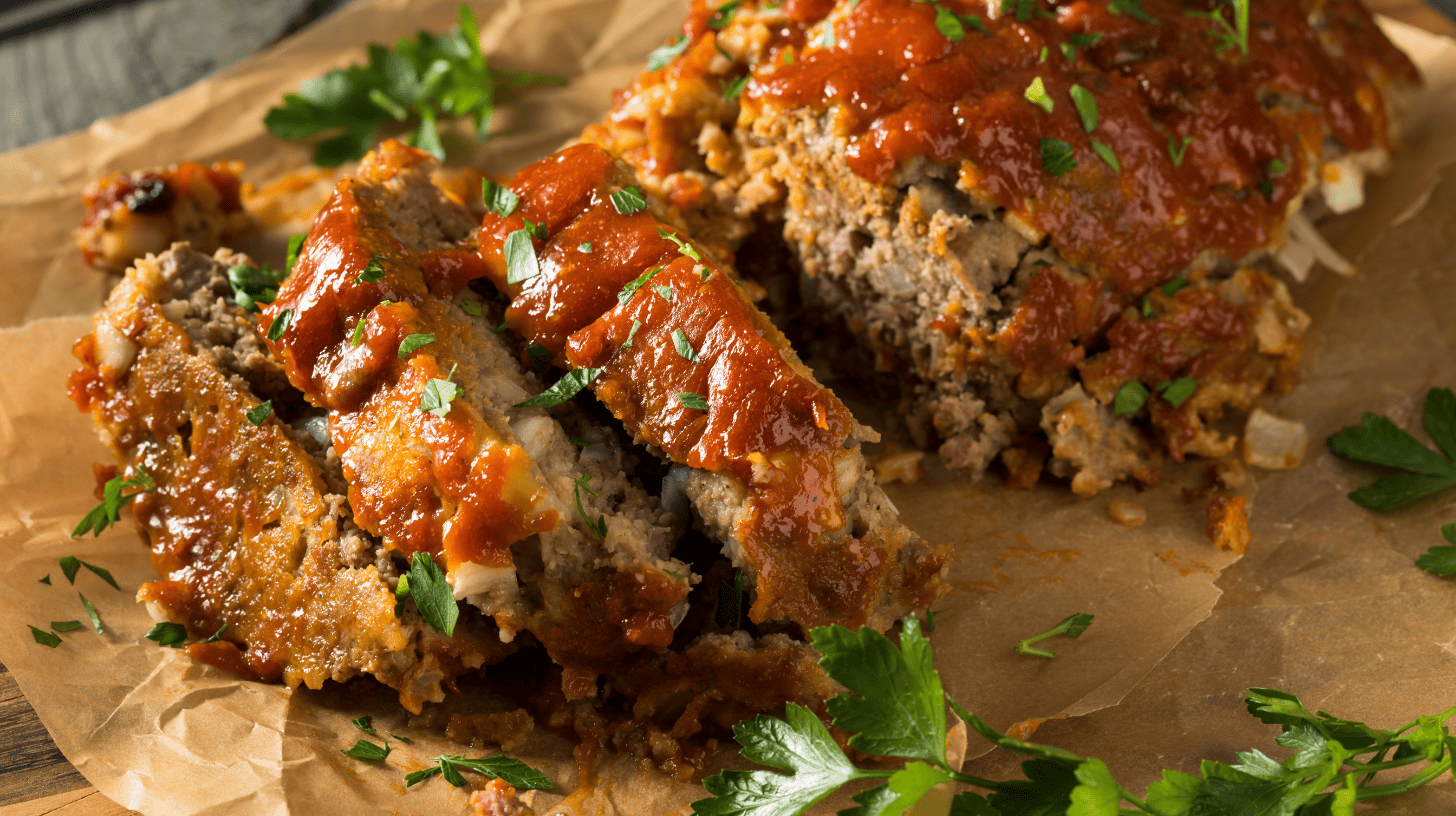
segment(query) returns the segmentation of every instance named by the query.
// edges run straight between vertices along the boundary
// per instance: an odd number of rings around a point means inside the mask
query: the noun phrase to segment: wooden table
[[[302,22],[349,0],[153,0],[105,9],[76,23],[0,42],[0,98],[28,113],[17,127],[14,113],[0,136],[0,149],[7,149],[86,125],[97,117],[126,111],[180,88],[296,29]],[[0,669],[0,816],[114,816],[131,813],[94,790],[60,753],[4,666]],[[1456,36],[1456,24],[1422,0],[1366,0],[1368,5],[1386,15],[1441,34]],[[79,54],[105,32],[127,31],[126,41],[91,54],[83,71]],[[180,55],[157,44],[181,42],[192,36],[207,36],[216,49],[193,47]],[[219,26],[215,20],[234,15],[240,20],[236,29]],[[71,71],[49,73],[50,64],[71,65]],[[44,76],[39,84],[27,87],[23,76]],[[187,57],[206,51],[208,58],[188,64]],[[129,68],[145,69],[123,76]]]

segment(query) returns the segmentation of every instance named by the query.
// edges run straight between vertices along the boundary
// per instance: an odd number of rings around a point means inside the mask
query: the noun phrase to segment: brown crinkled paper
[[[1349,281],[1319,270],[1294,295],[1314,316],[1303,385],[1269,407],[1307,422],[1313,443],[1301,469],[1262,474],[1253,517],[1254,544],[1242,560],[1209,544],[1202,501],[1185,502],[1181,489],[1203,483],[1206,462],[1169,470],[1164,486],[1140,493],[1124,486],[1083,501],[1056,485],[1019,493],[933,471],[928,481],[890,488],[908,523],[926,535],[961,545],[933,641],[948,692],[998,727],[1042,722],[1035,738],[1102,759],[1136,792],[1168,767],[1192,771],[1203,757],[1231,761],[1235,750],[1271,746],[1274,732],[1243,712],[1242,689],[1258,684],[1296,691],[1312,707],[1390,727],[1456,704],[1456,587],[1411,565],[1456,515],[1450,494],[1378,517],[1343,498],[1370,475],[1330,456],[1319,440],[1369,409],[1416,430],[1426,388],[1456,382],[1456,43],[1398,24],[1388,27],[1424,70],[1428,86],[1410,105],[1404,148],[1389,176],[1373,184],[1366,209],[1330,222],[1324,232],[1361,270]],[[68,758],[106,795],[145,814],[413,813],[462,811],[466,797],[437,779],[406,790],[402,779],[440,753],[483,754],[445,741],[438,722],[411,719],[368,681],[313,692],[245,682],[142,639],[151,622],[131,591],[153,574],[130,520],[94,539],[71,540],[67,533],[94,502],[90,463],[110,460],[90,424],[63,395],[72,342],[87,331],[102,294],[101,276],[83,267],[71,241],[85,182],[106,172],[194,160],[238,159],[248,163],[247,179],[261,185],[304,167],[308,148],[270,138],[260,123],[268,107],[310,75],[363,59],[363,44],[454,24],[454,0],[364,0],[269,51],[156,104],[0,158],[0,326],[0,410],[0,655]],[[498,113],[495,134],[470,161],[500,175],[548,153],[605,110],[610,97],[677,28],[682,0],[536,0],[477,4],[487,50],[500,65],[569,74],[570,86],[533,91]],[[577,784],[570,742],[539,729],[513,754],[548,773],[560,790],[536,796],[536,805],[592,814],[683,812],[703,791],[620,759],[606,763],[599,784],[560,799]],[[1015,656],[1011,646],[1074,612],[1093,612],[1098,620],[1079,641],[1050,641],[1054,661]],[[371,713],[376,728],[408,736],[381,765],[340,755],[361,735],[348,721]],[[86,618],[76,592],[96,603],[107,632],[68,632],[55,650],[34,644],[26,624]],[[1456,787],[1448,777],[1425,791],[1381,805],[1383,814],[1456,811]],[[70,587],[56,562],[69,554],[110,569],[125,589],[118,592],[84,569]],[[1013,774],[1016,758],[990,753],[973,737],[969,772]],[[1106,505],[1119,497],[1145,506],[1149,522],[1131,530],[1108,519]],[[299,228],[281,214],[273,237]],[[319,196],[331,181],[318,173]]]

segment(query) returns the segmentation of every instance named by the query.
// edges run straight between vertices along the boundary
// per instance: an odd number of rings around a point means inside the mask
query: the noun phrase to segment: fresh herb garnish
[[[439,774],[453,787],[464,787],[467,783],[461,774],[461,770],[470,770],[492,778],[497,778],[520,790],[552,790],[555,786],[544,774],[517,760],[501,755],[486,758],[470,759],[455,755],[435,756],[436,767],[410,773],[406,777],[406,788]]]
[[[578,368],[565,373],[555,384],[532,399],[516,405],[513,407],[539,407],[548,408],[567,402],[588,385],[602,372],[601,368]]]
[[[750,80],[751,76],[746,74],[730,81],[722,79],[721,83],[724,99],[735,99],[739,97]]]
[[[356,322],[350,342],[351,347],[356,347],[361,344],[365,336],[368,313],[359,318]]]
[[[1168,152],[1172,161],[1175,166],[1181,166],[1188,146],[1195,138],[1191,136],[1185,136],[1180,143],[1173,134],[1168,134],[1167,139]]]
[[[367,715],[352,720],[351,723],[359,730],[365,733],[373,735],[377,733],[371,724],[371,717]]]
[[[515,211],[519,202],[519,197],[507,187],[498,184],[488,178],[482,178],[482,200],[487,210],[502,217],[508,217]]]
[[[1071,145],[1064,141],[1053,138],[1042,138],[1040,142],[1041,154],[1045,171],[1055,176],[1062,176],[1069,172],[1077,166]]]
[[[393,732],[387,732],[388,736],[406,744],[410,744],[414,741],[409,738],[396,734]]]
[[[1160,383],[1156,388],[1162,395],[1164,399],[1176,408],[1178,407],[1195,392],[1198,386],[1196,380],[1191,377],[1182,377],[1171,381]]]
[[[1109,145],[1095,138],[1090,140],[1091,145],[1093,152],[1107,164],[1117,173],[1121,173],[1120,163],[1114,149]]]
[[[81,562],[76,556],[66,556],[59,559],[59,565],[61,568],[64,576],[70,584],[74,585],[75,578],[79,571]]]
[[[1143,22],[1155,25],[1162,25],[1160,21],[1150,15],[1141,7],[1140,0],[1112,0],[1108,7],[1109,12],[1120,15],[1125,14]]]
[[[313,164],[330,167],[360,159],[373,146],[378,129],[390,121],[407,121],[413,112],[420,124],[405,138],[442,159],[444,155],[435,122],[437,115],[469,117],[478,136],[486,136],[497,94],[535,85],[563,85],[564,77],[490,67],[481,49],[477,21],[467,4],[459,4],[459,24],[448,33],[436,35],[422,32],[413,38],[400,38],[392,50],[381,44],[370,44],[367,63],[331,71],[302,83],[297,93],[285,94],[281,104],[269,110],[263,123],[275,137],[297,141],[323,134],[333,134],[314,145]]]
[[[1275,193],[1275,189],[1273,183],[1267,180],[1259,182],[1256,186],[1261,195],[1266,201],[1273,202]]]
[[[448,415],[452,403],[459,395],[459,388],[453,381],[453,375],[459,364],[455,364],[445,379],[432,378],[426,384],[422,393],[420,405],[421,411],[443,418]]]
[[[668,302],[672,302],[674,295],[673,290],[668,285],[652,286],[654,292],[659,295],[662,299]]]
[[[284,309],[274,318],[270,324],[266,335],[268,340],[275,342],[279,341],[291,322],[294,314],[292,309]]]
[[[635,335],[642,325],[641,321],[634,318],[632,327],[629,331],[629,335],[621,345],[620,348],[629,348],[632,346]]]
[[[1285,173],[1287,169],[1286,163],[1281,158],[1274,158],[1269,161],[1266,166],[1266,174],[1272,176],[1279,176]]]
[[[32,625],[29,625],[35,643],[52,648],[57,648],[61,642],[61,638],[57,635],[51,632],[40,629]]]
[[[702,360],[681,328],[672,331],[672,336],[677,353],[683,358],[695,363],[701,362]]]
[[[623,215],[631,215],[646,209],[646,200],[638,186],[632,185],[613,193],[609,197],[616,211]]]
[[[679,253],[692,259],[699,262],[704,261],[696,249],[689,242],[685,241],[676,234],[665,229],[659,226],[657,229],[659,236],[671,241],[679,248]]]
[[[1449,523],[1441,527],[1442,536],[1452,545],[1433,546],[1424,554],[1417,558],[1415,565],[1421,569],[1436,575],[1444,576],[1456,573],[1456,523]]]
[[[1242,55],[1248,57],[1248,43],[1250,0],[1228,0],[1234,11],[1234,19],[1232,23],[1223,16],[1221,7],[1208,12],[1185,10],[1185,15],[1195,18],[1208,19],[1214,27],[1204,31],[1217,42],[1213,53],[1218,54],[1231,48],[1238,48]]]
[[[707,400],[703,395],[691,392],[683,392],[678,395],[679,400],[683,407],[692,410],[709,411],[709,404]]]
[[[89,600],[85,598],[84,594],[78,593],[78,596],[93,626],[96,630],[98,634],[104,634],[105,632],[96,608]]]
[[[656,71],[666,67],[683,54],[690,43],[689,37],[683,33],[669,43],[654,50],[649,54],[647,69],[651,71]]]
[[[277,290],[286,274],[265,266],[236,265],[229,267],[227,273],[228,282],[233,292],[233,301],[239,308],[249,312],[257,312],[261,305],[271,303],[276,299]]]
[[[38,579],[38,582],[43,584],[50,585],[52,584],[49,574],[48,574],[41,579]]]
[[[1425,446],[1386,417],[1368,412],[1361,417],[1362,426],[1346,427],[1327,438],[1327,445],[1332,452],[1344,458],[1405,471],[1402,475],[1385,476],[1347,496],[1366,509],[1381,511],[1397,508],[1420,498],[1456,485],[1456,426],[1456,395],[1448,388],[1432,388],[1427,393],[1424,404],[1423,425],[1438,447],[1439,452]]]
[[[1089,32],[1085,33],[1074,33],[1069,36],[1069,41],[1071,45],[1079,48],[1092,46],[1098,43],[1104,35],[1103,32]]]
[[[155,491],[156,486],[149,474],[143,466],[137,465],[133,477],[125,478],[118,474],[103,486],[103,501],[87,513],[71,534],[73,538],[90,531],[97,536],[109,526],[120,521],[120,510],[140,494]],[[62,568],[68,579],[74,584],[75,566],[67,567],[67,560],[62,558]],[[122,491],[129,489],[133,492],[123,495]]]
[[[934,23],[938,31],[951,42],[962,42],[965,36],[962,22],[954,12],[936,3],[934,7],[936,11],[936,15]]]
[[[186,628],[180,624],[169,622],[158,622],[145,635],[146,639],[154,641],[160,646],[175,648],[185,643],[188,637]]]
[[[204,644],[209,644],[221,641],[228,627],[229,626],[224,622],[216,632],[203,641]]]
[[[360,739],[349,749],[340,751],[345,755],[360,760],[374,762],[382,761],[391,753],[387,742],[382,746],[373,743],[366,740]]]
[[[113,588],[119,591],[120,587],[112,575],[108,570],[81,560],[81,565],[101,578]]]
[[[354,284],[372,283],[376,283],[384,279],[384,269],[383,264],[385,259],[381,256],[376,254],[371,257],[363,271],[355,278]]]
[[[618,296],[619,305],[626,305],[638,291],[649,282],[657,273],[661,271],[661,267],[656,267],[644,273],[632,281],[624,285]]]
[[[1167,770],[1140,798],[1119,784],[1103,761],[1006,736],[947,697],[934,668],[931,649],[915,618],[906,618],[897,648],[888,638],[865,626],[858,633],[836,626],[812,630],[812,645],[824,656],[819,665],[852,693],[831,698],[826,705],[835,727],[851,733],[848,745],[866,754],[910,760],[901,768],[859,769],[846,758],[823,722],[803,707],[790,703],[784,721],[764,715],[733,727],[744,759],[785,772],[728,770],[708,778],[703,785],[713,797],[691,804],[698,816],[798,816],[849,781],[880,782],[852,797],[862,806],[845,812],[846,816],[883,816],[904,813],[932,789],[944,784],[972,786],[990,793],[958,792],[949,807],[952,816],[1116,816],[1121,813],[1160,816],[1233,816],[1237,814],[1352,814],[1354,801],[1400,794],[1442,776],[1451,768],[1453,741],[1445,724],[1456,709],[1417,719],[1394,731],[1307,710],[1294,694],[1253,687],[1245,700],[1251,715],[1283,729],[1274,742],[1297,753],[1281,763],[1256,750],[1238,753],[1238,766],[1204,760],[1198,775]],[[1001,781],[963,774],[946,762],[947,705],[972,729],[995,745],[1030,758],[1021,765],[1025,778]],[[1427,766],[1399,782],[1372,786],[1374,771],[1420,764]],[[1373,753],[1367,762],[1353,758]]]
[[[1090,626],[1094,619],[1093,615],[1085,613],[1077,613],[1066,618],[1053,628],[1040,634],[1019,641],[1014,649],[1017,654],[1028,656],[1034,656],[1050,659],[1056,656],[1049,650],[1035,647],[1033,644],[1052,637],[1061,636],[1076,639]]]
[[[1027,100],[1041,108],[1047,113],[1052,113],[1054,109],[1054,102],[1046,91],[1042,77],[1036,76],[1024,92],[1024,96]]]
[[[522,218],[523,222],[527,231],[533,237],[544,241],[548,239],[548,232],[547,228],[543,222],[535,222],[527,218]]]
[[[303,245],[307,237],[307,233],[290,236],[287,246],[284,274],[286,276],[292,273],[294,267]]]
[[[452,635],[460,613],[452,588],[438,564],[427,553],[417,552],[412,555],[409,577],[408,590],[422,616],[431,627],[447,635]]]
[[[1188,282],[1185,278],[1179,277],[1170,280],[1159,286],[1159,289],[1165,294],[1171,296],[1186,286]]]
[[[592,443],[590,441],[574,436],[569,436],[569,441],[574,445],[580,448],[584,448],[589,447]]]
[[[1113,407],[1115,416],[1126,416],[1136,413],[1145,403],[1149,394],[1148,389],[1138,380],[1134,379],[1127,382],[1114,394]]]
[[[1075,47],[1069,43],[1061,43],[1059,47],[1064,59],[1069,62],[1075,62],[1077,54]]]
[[[1075,84],[1069,88],[1069,94],[1086,133],[1091,133],[1096,129],[1099,119],[1099,113],[1097,103],[1092,93],[1082,86]]]
[[[267,400],[250,409],[245,412],[245,416],[249,423],[254,426],[259,426],[272,414],[272,404],[271,400]]]
[[[584,242],[578,246],[578,251],[589,254],[593,252],[592,242]]]
[[[435,335],[427,333],[410,333],[400,343],[397,352],[398,359],[405,360],[415,351],[422,347],[436,342]]]
[[[728,0],[717,7],[714,14],[708,21],[708,26],[715,31],[724,28],[731,20],[736,10],[741,4],[741,0]]]
[[[53,621],[50,625],[51,629],[57,632],[69,632],[78,630],[82,628],[81,621],[71,620],[69,621]]]
[[[540,275],[540,271],[530,230],[523,228],[511,232],[505,240],[503,250],[507,266],[507,284],[517,284]]]
[[[483,305],[480,301],[473,298],[464,298],[459,304],[461,310],[469,316],[475,318],[480,318],[483,314]]]
[[[508,321],[504,321],[492,330],[496,334],[500,334],[504,333],[509,329],[509,325]]]
[[[573,479],[575,486],[574,490],[576,506],[580,517],[598,541],[604,541],[606,533],[606,525],[604,515],[600,515],[594,522],[585,511],[581,497],[581,490],[585,490],[594,497],[599,494],[589,486],[591,473],[584,473],[579,479]]]
[[[554,356],[550,350],[539,344],[532,343],[528,345],[525,351],[530,368],[534,370],[539,370],[550,364]]]

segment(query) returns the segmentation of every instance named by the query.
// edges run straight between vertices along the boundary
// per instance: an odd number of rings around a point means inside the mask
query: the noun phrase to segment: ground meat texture
[[[582,143],[523,169],[510,184],[520,202],[513,214],[488,213],[480,233],[480,254],[491,280],[512,298],[506,320],[518,333],[564,358],[569,367],[597,372],[590,387],[636,438],[692,471],[686,491],[706,525],[755,584],[752,620],[790,619],[806,627],[831,623],[885,627],[914,608],[923,608],[945,588],[940,574],[948,559],[944,549],[932,547],[902,526],[865,467],[856,443],[873,433],[857,425],[839,400],[812,377],[779,331],[748,300],[729,269],[713,260],[710,250],[684,243],[666,208],[655,200],[639,211],[614,198],[631,184],[631,173],[596,146]],[[507,244],[524,240],[537,274],[520,275],[521,256],[508,256]],[[527,218],[545,232],[545,240],[527,231]]]
[[[493,623],[467,615],[451,637],[431,630],[407,601],[396,615],[394,568],[377,541],[354,525],[345,497],[329,490],[327,471],[336,467],[319,444],[306,446],[278,409],[255,426],[246,416],[263,401],[256,389],[272,389],[277,407],[290,404],[279,391],[281,364],[258,343],[253,319],[223,299],[217,286],[230,264],[249,262],[225,250],[209,257],[180,244],[162,255],[138,260],[111,295],[91,334],[76,343],[82,366],[70,379],[70,393],[80,409],[91,413],[126,474],[144,466],[158,488],[137,497],[132,506],[160,576],[138,593],[159,614],[186,625],[193,636],[208,637],[226,625],[222,640],[188,647],[194,657],[252,676],[319,688],[323,682],[369,673],[400,692],[402,705],[417,713],[425,701],[444,699],[442,687],[463,672],[496,662],[514,649],[500,641]]]
[[[137,258],[166,250],[175,241],[189,242],[195,250],[208,254],[244,233],[253,223],[242,207],[238,174],[243,170],[237,162],[217,163],[210,166],[189,162],[162,169],[128,174],[113,173],[92,183],[83,194],[87,215],[76,236],[86,263],[100,270],[121,273]]]
[[[1110,3],[950,4],[945,9],[981,20],[953,37],[935,24],[939,7],[910,0],[828,0],[810,4],[739,4],[720,14],[711,3],[697,2],[682,30],[690,40],[680,57],[619,93],[610,116],[584,134],[638,169],[643,184],[682,207],[691,230],[732,247],[759,223],[778,224],[804,277],[800,315],[856,336],[872,367],[855,375],[892,372],[901,383],[902,413],[919,443],[937,447],[950,466],[978,471],[1039,422],[1045,404],[1088,376],[1078,366],[1101,353],[1122,317],[1174,278],[1232,280],[1241,266],[1285,244],[1284,222],[1335,168],[1375,161],[1390,147],[1387,93],[1419,80],[1410,62],[1385,39],[1358,0],[1254,5],[1247,55],[1210,37],[1206,20],[1185,15],[1183,3],[1149,0],[1142,7],[1157,23],[1114,10]],[[1241,357],[1208,373],[1198,413],[1217,411],[1206,401],[1221,393],[1231,408],[1284,377],[1268,371],[1245,322]],[[1171,434],[1152,410],[1153,435],[1174,458],[1205,451],[1198,431]],[[1240,296],[1214,285],[1222,309],[1241,310]],[[735,100],[723,99],[723,82],[748,78]],[[1290,332],[1285,359],[1297,360],[1297,332]],[[1099,386],[1086,391],[1104,405],[1110,396]]]

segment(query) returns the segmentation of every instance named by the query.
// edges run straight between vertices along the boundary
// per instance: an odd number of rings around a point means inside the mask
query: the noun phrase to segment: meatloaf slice
[[[231,303],[228,269],[251,261],[222,249],[210,257],[179,243],[161,255],[137,260],[96,318],[95,331],[76,343],[81,369],[71,376],[70,393],[79,407],[92,415],[127,476],[149,473],[157,489],[139,496],[133,506],[161,579],[143,586],[138,595],[160,616],[185,624],[194,635],[206,637],[222,630],[222,641],[189,646],[194,657],[258,677],[318,688],[324,682],[368,673],[399,692],[403,706],[418,713],[424,701],[443,700],[442,686],[468,670],[499,661],[511,651],[489,619],[467,614],[449,637],[428,627],[410,601],[396,605],[397,567],[380,542],[355,524],[343,492],[343,477],[325,430],[283,376],[282,366],[261,341],[254,318]]]
[[[1394,131],[1388,100],[1397,87],[1420,82],[1411,62],[1388,42],[1358,0],[1253,3],[1247,38],[1222,36],[1208,16],[1229,14],[1221,2],[1124,2],[846,0],[813,4],[697,1],[684,27],[677,58],[617,95],[611,115],[584,134],[637,168],[643,184],[683,210],[693,233],[732,248],[759,227],[779,229],[802,275],[800,320],[850,330],[860,343],[842,343],[898,389],[909,428],[952,466],[977,472],[1038,425],[1050,401],[1089,395],[1111,415],[1113,396],[1125,385],[1158,395],[1115,423],[1136,422],[1156,444],[1139,444],[1123,474],[1149,472],[1157,449],[1176,457],[1228,447],[1201,430],[1219,413],[1287,380],[1303,321],[1277,283],[1266,280],[1253,295],[1263,313],[1284,312],[1282,351],[1260,344],[1236,278],[1242,269],[1271,254],[1302,275],[1318,240],[1301,208],[1316,214],[1359,206],[1362,174],[1385,164]],[[1083,366],[1115,342],[1113,328],[1158,315],[1159,288],[1205,282],[1244,357],[1182,355],[1185,365],[1116,368],[1117,388],[1089,387]],[[1147,332],[1184,349],[1207,348],[1206,328]],[[1199,396],[1178,406],[1162,399],[1167,382],[1193,376]],[[1071,473],[1080,467],[1064,459],[1052,469]],[[1126,357],[1152,360],[1150,345]]]
[[[598,397],[636,438],[676,465],[700,519],[755,585],[752,620],[788,619],[807,627],[832,623],[885,628],[912,610],[923,608],[945,591],[942,573],[950,558],[946,546],[931,546],[900,523],[896,511],[866,468],[858,444],[876,434],[857,423],[836,396],[817,382],[778,330],[749,302],[732,270],[683,238],[670,210],[635,187],[629,169],[595,146],[581,143],[524,169],[509,183],[514,202],[488,212],[480,232],[479,251],[491,281],[512,299],[505,316],[510,327],[573,370],[563,382],[590,383]]]

